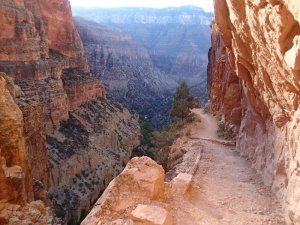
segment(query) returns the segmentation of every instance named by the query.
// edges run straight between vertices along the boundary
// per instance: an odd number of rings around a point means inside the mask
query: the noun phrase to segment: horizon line
[[[214,13],[214,11],[209,10],[205,10],[205,9],[199,6],[194,5],[190,5],[174,6],[154,7],[156,6],[114,6],[110,7],[92,6],[86,6],[74,4],[75,5],[71,4],[72,8],[76,7],[80,8],[89,9],[124,9],[128,8],[145,9],[160,9],[177,8],[192,7],[200,9],[207,13]]]

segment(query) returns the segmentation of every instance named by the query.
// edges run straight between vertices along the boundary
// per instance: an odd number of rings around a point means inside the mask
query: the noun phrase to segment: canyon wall
[[[13,203],[17,209],[20,205],[25,209],[27,204],[34,200],[41,200],[50,207],[54,206],[56,215],[64,219],[72,218],[79,219],[81,210],[86,210],[98,197],[110,180],[120,172],[129,159],[132,149],[139,144],[139,132],[138,119],[135,115],[131,115],[126,109],[106,98],[103,85],[91,72],[85,56],[81,39],[73,22],[70,4],[68,0],[51,0],[47,1],[37,0],[5,0],[0,2],[0,27],[3,32],[0,33],[0,73],[1,104],[0,115],[0,157],[1,161],[0,178],[0,202],[8,204],[0,207],[0,220],[8,223],[10,213],[2,213]],[[80,179],[80,174],[89,171],[93,172],[96,177],[89,177],[85,175]],[[40,202],[32,207],[40,207]]]
[[[163,73],[158,69],[154,67],[149,54],[147,50],[135,43],[129,35],[116,28],[99,24],[76,16],[74,19],[83,42],[86,55],[93,71],[104,83],[107,93],[127,107],[148,118],[159,128],[169,122],[169,110],[171,106],[171,90],[177,86],[176,82]]]
[[[200,8],[192,6],[184,6],[182,7],[171,7],[159,9],[147,8],[131,8],[99,9],[74,8],[73,11],[75,15],[94,21],[98,23],[117,28],[121,30],[125,33],[131,36],[135,43],[146,50],[149,55],[153,65],[178,83],[185,79],[189,85],[195,85],[206,79],[205,73],[207,62],[207,52],[209,48],[210,31],[209,26],[213,15],[204,11]]]
[[[205,85],[206,81],[205,75],[210,34],[209,23],[212,14],[204,12],[200,9],[195,7],[181,7],[183,8],[159,9],[141,9],[137,8],[131,9],[74,9],[75,13],[81,17],[74,17],[77,27],[84,45],[85,53],[93,71],[103,82],[109,95],[121,102],[127,107],[133,110],[146,118],[150,119],[157,128],[165,126],[169,121],[169,112],[172,102],[172,94],[182,80],[186,80],[192,88],[192,94],[202,102],[206,102],[207,96]],[[158,18],[155,21],[151,20],[154,16]]]
[[[300,110],[299,106],[300,100],[300,41],[300,18],[299,7],[294,0],[285,0],[271,1],[267,0],[253,1],[215,0],[215,21],[213,25],[212,46],[209,57],[210,61],[208,71],[210,95],[212,110],[223,113],[227,128],[234,127],[237,132],[237,150],[250,159],[254,168],[261,174],[266,185],[270,186],[282,203],[288,224],[300,224],[300,155],[299,147],[300,139]]]

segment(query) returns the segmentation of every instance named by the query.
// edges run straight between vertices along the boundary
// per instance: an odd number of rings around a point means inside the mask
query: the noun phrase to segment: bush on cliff
[[[190,94],[189,89],[185,81],[183,81],[178,88],[177,88],[173,98],[173,105],[170,113],[172,122],[166,126],[163,130],[160,131],[155,129],[151,122],[142,117],[140,120],[140,124],[142,131],[142,145],[133,152],[133,156],[140,156],[145,155],[150,157],[166,168],[168,157],[169,152],[169,148],[175,140],[175,139],[179,137],[182,130],[186,124],[195,121],[196,117],[190,110],[195,106],[195,100]]]
[[[171,111],[171,117],[173,121],[176,120],[180,119],[182,120],[188,117],[189,114],[191,109],[194,108],[195,99],[190,95],[189,87],[185,81],[181,81],[183,82],[176,88],[176,91],[173,97],[173,105]]]

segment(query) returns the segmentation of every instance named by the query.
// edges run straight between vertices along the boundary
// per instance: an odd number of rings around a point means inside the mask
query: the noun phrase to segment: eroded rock
[[[231,91],[226,88],[230,83],[226,78],[228,73],[221,67],[215,67],[209,84],[213,108],[228,118],[230,123],[235,123],[240,127],[237,139],[237,150],[250,159],[254,167],[262,176],[266,185],[271,186],[276,193],[284,208],[287,224],[300,224],[299,204],[298,200],[300,196],[298,191],[299,187],[300,177],[296,172],[299,166],[299,138],[299,121],[299,113],[300,97],[299,74],[299,36],[300,32],[299,19],[299,8],[294,1],[285,0],[281,1],[251,1],[215,0],[215,21],[216,25],[213,30],[213,49],[211,53],[211,65],[218,65],[220,61],[219,52],[226,56],[221,64],[226,65],[235,72],[238,78],[237,83],[241,92],[236,99],[239,105],[241,114],[237,114],[237,119],[226,116],[227,112],[236,112],[234,105],[226,104],[226,99],[222,97]],[[228,110],[224,110],[224,105],[228,105]],[[224,46],[220,45],[223,41]]]
[[[118,219],[126,219],[137,206],[139,203],[145,202],[158,201],[164,197],[164,169],[148,157],[143,157],[141,158],[135,158],[131,159],[122,173],[112,181],[97,202],[91,212],[82,223],[84,225],[89,225],[98,224],[98,222],[109,223]]]
[[[139,204],[132,212],[131,214],[136,225],[171,225],[173,224],[173,220],[172,215],[167,209],[157,206],[153,205],[145,205]]]

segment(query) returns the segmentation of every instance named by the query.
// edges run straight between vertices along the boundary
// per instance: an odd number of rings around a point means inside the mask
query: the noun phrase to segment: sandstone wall
[[[300,178],[299,123],[300,83],[299,85],[300,70],[299,66],[300,60],[299,54],[300,50],[299,40],[300,36],[300,20],[299,7],[296,1],[288,0],[269,1],[265,0],[253,1],[215,0],[215,24],[213,34],[213,40],[220,34],[222,41],[225,45],[224,54],[227,58],[223,64],[230,66],[237,75],[239,79],[238,83],[242,86],[242,92],[237,99],[241,104],[241,121],[239,133],[237,137],[237,148],[242,154],[247,156],[251,159],[253,166],[262,176],[266,184],[272,187],[284,206],[286,218],[289,224],[300,224]],[[226,80],[227,75],[223,67],[217,67],[208,70],[211,78],[210,91],[214,110],[219,110],[225,114],[223,105],[228,105],[223,97],[224,92],[219,92],[231,83]],[[212,51],[211,64],[218,65],[218,55],[217,51]],[[212,48],[222,50],[222,46],[218,45]],[[233,91],[229,89],[225,91],[225,95]],[[234,112],[234,106],[231,111]]]
[[[241,119],[241,108],[242,86],[240,80],[236,74],[231,67],[228,60],[228,54],[226,48],[224,44],[217,24],[213,23],[212,26],[212,47],[209,51],[208,77],[207,81],[208,83],[208,88],[210,103],[211,110],[214,112],[221,113],[223,117],[226,127],[236,134],[239,130]]]
[[[0,72],[5,72],[6,81],[1,78],[0,143],[0,157],[1,161],[0,182],[0,202],[4,201],[8,204],[0,208],[0,218],[7,222],[10,214],[5,211],[12,204],[24,206],[33,200],[41,200],[49,206],[53,205],[58,216],[64,219],[79,219],[81,209],[86,210],[115,176],[120,172],[129,159],[132,149],[139,144],[139,133],[138,118],[130,113],[124,108],[105,98],[105,93],[103,85],[91,72],[85,56],[81,40],[72,19],[71,8],[68,0],[5,0],[0,2],[0,40]],[[74,185],[77,176],[82,176],[85,181],[78,186]],[[89,170],[93,175],[87,175]]]
[[[32,192],[31,177],[30,179],[28,160],[25,147],[25,140],[23,136],[23,124],[24,124],[22,112],[15,102],[13,97],[15,94],[13,85],[9,83],[8,79],[4,74],[0,73],[0,166],[0,185],[1,189],[0,194],[0,200],[4,200],[11,203],[18,203],[22,204],[33,199]]]

